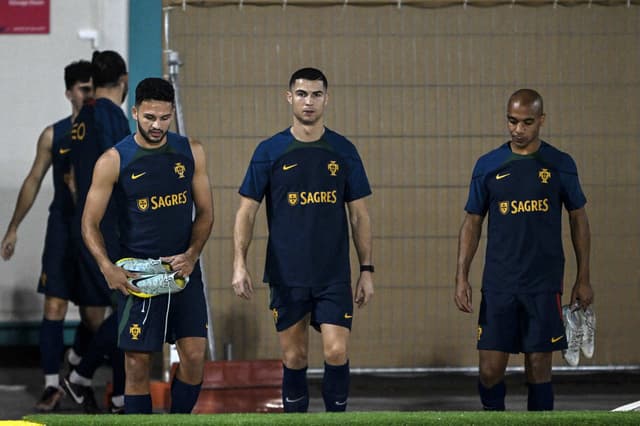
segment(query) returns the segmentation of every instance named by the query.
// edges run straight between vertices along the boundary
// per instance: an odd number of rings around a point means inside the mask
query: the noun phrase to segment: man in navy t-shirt
[[[328,100],[326,77],[317,69],[303,68],[291,75],[287,98],[292,107],[294,125],[258,144],[240,189],[241,201],[236,217],[234,234],[235,252],[232,284],[236,295],[249,300],[253,291],[253,283],[246,265],[246,255],[252,236],[256,214],[261,202],[265,198],[269,233],[263,281],[270,285],[270,303],[283,355],[283,403],[285,412],[307,412],[309,400],[306,378],[309,323],[322,332],[325,365],[322,394],[327,411],[345,411],[349,387],[349,367],[347,349],[353,314],[353,301],[360,307],[365,305],[373,295],[371,229],[365,199],[372,192],[360,157],[354,145],[344,137],[324,126],[323,112]],[[360,264],[360,276],[352,296],[349,257],[349,220]]]
[[[590,232],[585,206],[586,200],[579,182],[576,166],[572,158],[539,138],[539,131],[545,119],[542,97],[532,89],[520,89],[510,97],[507,107],[507,121],[512,140],[479,158],[473,172],[465,218],[460,231],[455,300],[458,310],[472,313],[472,294],[468,277],[470,265],[478,246],[484,217],[488,214],[487,241],[478,327],[479,377],[478,387],[483,407],[487,410],[504,410],[506,391],[503,378],[510,353],[524,353],[528,388],[528,410],[553,410],[551,371],[553,351],[567,349],[567,343],[562,319],[561,298],[563,287],[564,261],[561,227],[563,206],[568,210],[573,244],[577,261],[577,277],[571,293],[571,304],[577,301],[583,310],[593,302],[589,273]]]

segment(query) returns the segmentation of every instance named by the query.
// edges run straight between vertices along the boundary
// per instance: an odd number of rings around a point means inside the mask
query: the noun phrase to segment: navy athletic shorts
[[[483,291],[478,323],[478,336],[477,349],[482,350],[492,350],[510,353],[552,352],[568,348],[562,317],[560,293],[517,294],[497,293]]]
[[[74,247],[71,242],[70,231],[70,220],[61,213],[54,210],[50,212],[48,219],[44,247],[42,257],[42,266],[40,278],[38,284],[37,291],[45,295],[72,301],[77,304],[75,294],[78,277],[77,264],[74,260]]]
[[[112,294],[114,292],[109,288],[107,283],[95,260],[83,242],[76,240],[78,254],[77,262],[79,274],[79,283],[77,287],[77,298],[79,306],[113,306]]]
[[[310,313],[311,317],[311,324],[316,330],[320,330],[320,324],[326,323],[340,326],[351,329],[353,313],[353,299],[351,285],[344,283],[320,287],[294,287],[270,285],[270,308],[273,314],[277,331],[285,330],[298,322]]]
[[[131,295],[126,296],[118,291],[118,347],[124,351],[159,352],[165,342],[173,343],[177,340],[187,337],[207,337],[207,330],[208,324],[206,303],[200,267],[197,262],[184,290],[170,295],[166,294],[148,298],[141,298]]]

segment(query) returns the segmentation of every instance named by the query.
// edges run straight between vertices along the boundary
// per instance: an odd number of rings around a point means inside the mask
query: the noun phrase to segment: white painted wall
[[[128,55],[128,0],[51,0],[50,35],[0,35],[0,128],[2,132],[0,143],[0,237],[3,236],[13,211],[18,192],[34,158],[37,139],[44,127],[69,114],[72,108],[64,96],[63,68],[69,63],[82,58],[90,60],[93,50],[116,50],[126,59]],[[38,197],[32,209],[19,228],[17,248],[13,258],[7,262],[0,260],[0,321],[29,320],[41,320],[43,297],[36,292],[48,207],[53,195],[50,172],[44,181]],[[95,29],[98,35],[96,47],[90,40],[79,39],[78,30]],[[70,318],[77,318],[77,310],[70,311]]]

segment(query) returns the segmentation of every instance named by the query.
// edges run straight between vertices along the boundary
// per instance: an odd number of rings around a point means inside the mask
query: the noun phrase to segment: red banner
[[[50,31],[50,0],[0,0],[0,34],[48,34]]]

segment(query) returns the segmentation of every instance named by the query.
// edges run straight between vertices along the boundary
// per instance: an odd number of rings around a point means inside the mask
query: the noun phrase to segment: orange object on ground
[[[251,360],[249,361],[207,361],[205,364],[203,382],[199,398],[192,412],[199,414],[209,413],[251,413],[262,412],[266,413],[283,412],[281,387],[282,377],[282,360]],[[154,411],[169,411],[171,403],[170,392],[170,382],[156,381],[150,381],[150,388]],[[106,385],[105,394],[105,407],[107,407],[112,391],[112,385],[109,381]],[[170,370],[172,379],[179,364],[175,362]]]
[[[240,413],[263,412],[267,413],[283,411],[281,387],[282,377],[282,360],[250,360],[248,361],[209,361],[205,363],[203,383],[199,398],[192,413]],[[172,378],[177,367],[177,363],[172,365]]]

